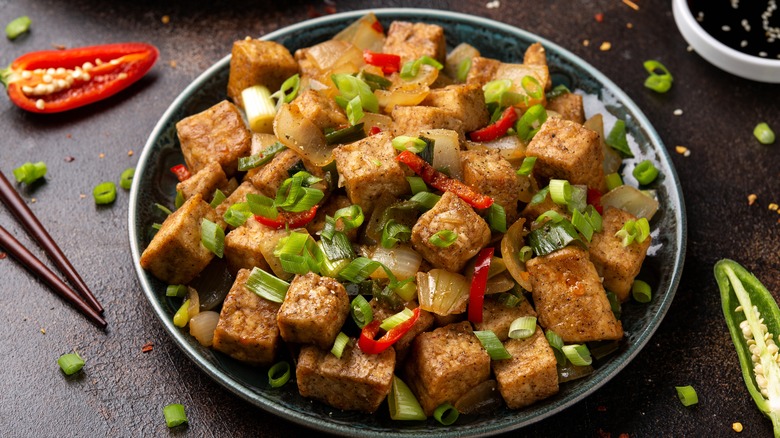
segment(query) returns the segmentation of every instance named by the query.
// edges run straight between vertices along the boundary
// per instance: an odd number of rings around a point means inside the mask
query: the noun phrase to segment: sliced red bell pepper
[[[587,191],[587,204],[593,206],[599,214],[603,214],[603,207],[601,204],[601,200],[602,194],[599,190],[588,188]]]
[[[119,43],[62,50],[50,50],[27,53],[18,58],[6,69],[0,71],[0,75],[7,87],[8,94],[12,102],[24,110],[39,113],[56,113],[83,106],[105,98],[117,93],[138,80],[148,72],[159,56],[159,52],[154,46],[143,43]]]
[[[380,67],[385,74],[390,74],[399,71],[401,59],[399,55],[382,53],[373,52],[369,50],[364,50],[363,55],[364,60],[367,64]]]
[[[184,164],[179,164],[174,166],[170,169],[172,173],[174,173],[179,181],[182,182],[190,178],[191,174],[187,168]]]
[[[319,205],[315,205],[310,209],[306,211],[294,213],[283,211],[279,212],[279,214],[276,218],[272,219],[257,215],[256,214],[255,219],[262,224],[277,229],[288,228],[299,228],[304,226],[308,223],[313,220],[316,215]]]
[[[494,247],[489,247],[481,250],[477,256],[471,283],[469,306],[468,307],[468,320],[473,323],[481,323],[483,320],[483,311],[484,297],[492,258],[494,251]]]
[[[469,133],[469,137],[472,141],[483,142],[488,142],[497,139],[506,134],[509,129],[512,128],[518,119],[517,113],[512,105],[504,110],[501,116],[496,122],[476,131]]]
[[[392,345],[408,332],[415,323],[419,317],[420,311],[419,307],[413,310],[413,315],[407,320],[399,324],[385,333],[384,335],[377,340],[374,339],[380,328],[381,321],[375,320],[363,327],[358,343],[359,348],[366,354],[380,354]]]
[[[476,208],[482,209],[490,207],[493,203],[493,199],[476,191],[471,187],[456,179],[451,178],[445,174],[436,170],[424,160],[412,152],[407,150],[400,153],[396,158],[396,160],[408,166],[424,180],[429,185],[441,191],[449,191],[454,193],[467,203]]]

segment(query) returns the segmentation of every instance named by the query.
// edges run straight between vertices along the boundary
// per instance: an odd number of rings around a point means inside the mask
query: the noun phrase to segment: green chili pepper
[[[771,294],[754,275],[732,260],[724,259],[715,264],[714,273],[720,289],[722,306],[726,322],[737,351],[745,384],[760,411],[772,420],[775,438],[780,437],[780,370],[778,348],[774,339],[780,332],[780,309]]]

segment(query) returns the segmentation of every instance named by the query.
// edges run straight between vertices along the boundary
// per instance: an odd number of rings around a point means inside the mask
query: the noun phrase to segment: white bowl
[[[673,14],[677,26],[686,41],[706,60],[717,67],[732,74],[748,79],[770,83],[780,83],[780,60],[770,59],[749,55],[736,50],[720,42],[705,31],[696,20],[691,11],[686,0],[672,0]]]

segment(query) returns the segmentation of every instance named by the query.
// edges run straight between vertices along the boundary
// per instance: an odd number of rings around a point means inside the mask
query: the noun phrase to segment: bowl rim
[[[672,12],[678,29],[684,38],[694,49],[698,53],[710,63],[723,70],[743,78],[772,83],[780,82],[780,59],[765,58],[745,53],[728,46],[717,39],[706,31],[695,18],[687,0],[673,0]]]
[[[406,18],[422,21],[426,18],[443,18],[489,28],[494,28],[541,42],[543,46],[551,48],[568,60],[581,66],[631,112],[637,125],[643,127],[654,152],[661,156],[665,169],[672,181],[680,181],[669,154],[655,129],[641,110],[626,93],[602,73],[577,55],[543,37],[520,28],[491,19],[455,12],[424,8],[373,8],[350,11],[307,20],[283,27],[260,37],[263,40],[271,40],[284,35],[331,22],[358,18],[370,12],[380,17]],[[405,437],[413,435],[415,431],[404,432],[395,430],[377,431],[347,427],[302,414],[284,406],[257,400],[246,387],[210,362],[202,360],[200,353],[185,339],[189,336],[174,326],[171,319],[163,317],[167,312],[157,298],[144,270],[140,266],[139,236],[134,222],[138,214],[137,206],[140,193],[140,179],[136,179],[131,188],[128,213],[130,244],[135,270],[143,291],[165,329],[185,355],[213,380],[240,398],[269,413],[313,430],[348,436]],[[591,394],[611,380],[638,355],[658,328],[669,308],[680,283],[686,251],[687,225],[683,195],[679,184],[671,184],[668,193],[669,203],[675,206],[673,235],[669,236],[670,244],[676,245],[677,250],[673,255],[674,261],[668,287],[653,318],[656,322],[642,329],[631,349],[622,361],[614,361],[604,365],[602,378],[573,393],[565,403],[549,407],[526,421],[499,425],[482,424],[469,431],[450,428],[437,431],[437,436],[486,436],[514,430],[535,423],[567,409]],[[148,172],[153,145],[165,129],[167,122],[184,102],[212,76],[229,65],[231,55],[226,55],[203,72],[184,89],[168,107],[152,131],[140,157],[137,172],[140,176]]]

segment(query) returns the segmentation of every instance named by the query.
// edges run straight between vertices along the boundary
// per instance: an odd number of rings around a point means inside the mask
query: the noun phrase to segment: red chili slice
[[[295,213],[281,211],[275,219],[270,219],[256,214],[255,219],[262,224],[277,229],[281,229],[286,227],[293,228],[299,228],[304,226],[308,223],[313,220],[317,213],[318,205],[317,205],[306,211]]]
[[[476,208],[482,209],[490,207],[493,203],[492,198],[478,192],[471,187],[460,181],[449,177],[443,173],[436,170],[429,164],[417,155],[407,150],[400,153],[396,158],[396,160],[407,165],[425,181],[429,185],[441,191],[449,191],[454,193],[467,203]]]
[[[514,126],[518,119],[518,117],[514,107],[511,106],[506,108],[499,119],[494,123],[476,131],[469,133],[469,137],[472,141],[483,142],[488,142],[496,139],[506,134],[508,130]]]
[[[174,173],[179,181],[182,182],[190,178],[191,174],[187,168],[184,164],[179,164],[174,166],[170,169],[172,173]]]
[[[363,327],[358,343],[359,348],[366,354],[380,354],[392,345],[408,332],[415,323],[419,317],[420,311],[419,307],[413,310],[413,315],[407,320],[399,324],[385,333],[380,339],[376,340],[374,338],[380,329],[381,321],[375,320]]]
[[[372,126],[369,131],[369,135],[372,136],[382,132],[381,128],[380,128],[377,126]]]
[[[473,323],[481,323],[483,320],[483,310],[484,298],[492,257],[494,253],[494,247],[489,247],[481,250],[477,256],[474,272],[472,279],[470,293],[470,299],[468,309],[468,320]]]
[[[399,71],[401,59],[399,55],[390,54],[373,52],[369,50],[364,50],[363,55],[364,60],[367,64],[380,67],[385,74],[390,74]]]
[[[50,50],[27,53],[18,58],[6,69],[0,73],[7,85],[7,92],[12,102],[24,110],[39,113],[56,113],[80,107],[108,97],[117,93],[143,77],[152,67],[159,55],[158,51],[154,46],[143,43],[118,43],[63,50]]]
[[[372,29],[379,33],[384,33],[384,29],[381,23],[377,20],[371,24]]]
[[[599,214],[603,214],[603,207],[601,204],[601,199],[602,195],[600,191],[595,189],[589,188],[587,190],[587,204],[592,205],[596,210]]]

